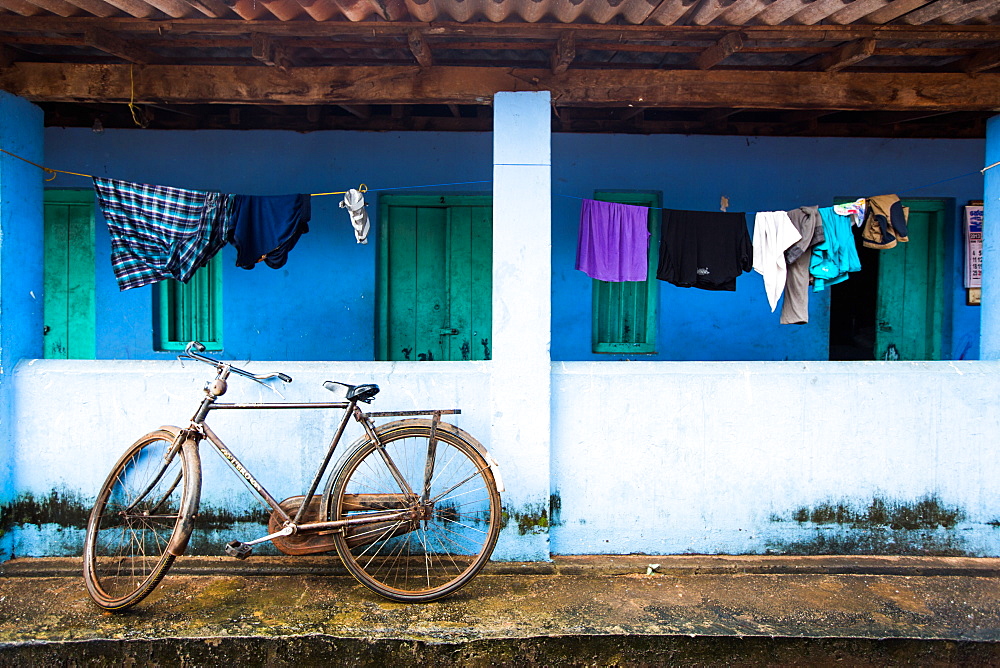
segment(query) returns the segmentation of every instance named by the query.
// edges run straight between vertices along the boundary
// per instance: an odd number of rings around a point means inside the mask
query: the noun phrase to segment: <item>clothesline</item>
[[[492,179],[473,181],[403,186],[384,188],[368,188],[365,184],[361,184],[357,190],[362,193],[371,191],[378,192],[438,187],[492,183]],[[50,175],[45,181],[53,181],[59,173],[93,179],[93,175],[57,169],[46,167],[2,148],[0,148],[0,152],[30,164]],[[920,186],[903,190],[897,190],[897,193],[906,193],[927,188],[943,183],[977,174],[983,174],[987,171],[1000,165],[1000,160],[981,169]],[[350,191],[331,191],[333,192],[312,193],[311,196],[345,195]],[[582,200],[586,198],[558,193],[553,193],[557,196]],[[664,210],[664,207],[648,207],[657,210]]]
[[[896,193],[901,194],[928,188],[943,183],[978,174],[983,174],[989,169],[999,166],[1000,162],[996,162],[980,170],[970,172],[924,185],[903,190],[897,190]],[[556,196],[574,199],[582,200],[593,199],[576,196],[554,193]],[[670,210],[670,207],[645,207],[654,210]]]
[[[79,173],[53,169],[45,167],[39,164],[1,148],[0,147],[0,152],[23,161],[36,167],[51,175],[46,181],[53,181],[56,177],[57,173],[61,173],[70,175],[79,176],[86,178],[93,178],[93,176]]]
[[[402,186],[386,188],[369,188],[366,184],[362,184],[357,188],[358,192],[364,193],[370,191],[381,192],[393,190],[401,190],[474,184],[491,183],[492,180],[445,183],[420,185]],[[93,175],[49,168],[4,149],[0,148],[0,152],[32,165],[51,175],[45,181],[52,181],[59,173],[93,179]],[[314,197],[346,194],[350,191],[335,191],[333,192],[313,193],[309,194]]]

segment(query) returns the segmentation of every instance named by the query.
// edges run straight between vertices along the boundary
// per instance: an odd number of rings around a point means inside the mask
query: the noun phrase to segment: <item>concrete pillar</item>
[[[500,92],[494,98],[493,265],[492,431],[492,448],[517,455],[500,463],[508,488],[503,501],[511,519],[498,544],[497,559],[542,560],[550,559],[548,535],[550,473],[551,283],[551,161],[550,94],[546,92]]]
[[[14,399],[12,385],[12,371],[19,359],[40,357],[42,352],[43,276],[43,173],[37,168],[0,152],[0,513],[14,495],[16,482],[13,457],[12,426]],[[0,91],[0,147],[38,163],[43,161],[43,115],[40,109],[23,99]],[[11,540],[0,528],[0,561],[10,558]]]
[[[980,358],[984,360],[1000,360],[1000,165],[986,171],[984,175],[984,219],[983,268],[982,290]],[[1000,161],[1000,116],[994,116],[987,122],[985,166]]]

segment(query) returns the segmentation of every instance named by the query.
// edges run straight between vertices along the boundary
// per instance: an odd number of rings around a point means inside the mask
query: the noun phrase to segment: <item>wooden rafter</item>
[[[127,41],[108,31],[98,28],[90,28],[84,34],[84,41],[87,45],[136,64],[146,64],[154,62],[156,58],[147,50],[139,46],[134,42]]]
[[[221,0],[183,0],[196,9],[202,14],[210,18],[231,18],[236,14]]]
[[[411,30],[407,35],[407,39],[410,50],[416,60],[421,67],[429,67],[433,66],[433,55],[430,47],[419,30]]]
[[[112,16],[117,13],[117,9],[111,5],[101,0],[68,0],[69,3],[95,16],[104,18]]]
[[[700,120],[707,125],[713,125],[725,120],[732,116],[737,114],[745,110],[740,108],[718,108],[706,110],[700,114]]]
[[[257,33],[251,35],[252,54],[255,59],[269,66],[278,68],[286,71],[292,64],[286,54],[282,44],[268,35]]]
[[[739,32],[732,32],[727,34],[713,45],[701,53],[695,60],[695,67],[701,70],[706,70],[711,68],[720,63],[729,56],[743,48],[743,35]]]
[[[876,46],[876,40],[871,38],[865,38],[848,43],[820,59],[819,64],[819,69],[828,72],[836,72],[856,64],[870,57],[874,54]]]
[[[343,109],[358,119],[365,120],[371,118],[371,108],[367,105],[338,105]]]
[[[160,15],[155,7],[141,0],[107,0],[108,3],[135,18],[143,19]],[[108,30],[114,30],[104,22],[100,22],[97,26]],[[91,22],[86,21],[84,25],[79,28],[78,32],[83,32],[88,27],[86,24]]]
[[[438,66],[433,68],[405,67],[295,68],[283,73],[272,67],[148,65],[135,78],[136,101],[166,104],[225,103],[248,104],[488,104],[497,91],[549,90],[559,106],[625,106],[711,108],[737,106],[767,109],[915,110],[1000,110],[1000,74],[984,73],[971,78],[961,73],[862,73],[653,70],[641,69],[616,71],[571,69],[557,76],[544,69],[524,69]],[[128,101],[130,92],[129,65],[111,65],[17,62],[0,72],[0,88],[31,100],[78,102]]]
[[[981,72],[1000,66],[1000,48],[996,48],[983,51],[965,60],[962,64],[962,70],[969,74],[975,74]]]
[[[576,56],[576,47],[575,34],[571,31],[567,31],[560,34],[551,58],[551,70],[553,74],[559,74],[566,71]]]
[[[7,67],[16,62],[17,54],[14,49],[4,44],[0,43],[0,69]]]

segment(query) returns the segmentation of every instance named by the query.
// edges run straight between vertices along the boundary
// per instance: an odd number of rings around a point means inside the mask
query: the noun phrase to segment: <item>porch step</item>
[[[764,557],[605,555],[557,558],[543,564],[494,564],[455,596],[427,605],[402,605],[381,599],[342,573],[335,557],[255,557],[248,562],[212,557],[183,558],[148,599],[129,612],[110,615],[90,602],[83,586],[78,559],[19,559],[0,564],[0,666],[99,665],[232,665],[250,666],[371,665],[578,665],[675,664],[810,665],[842,662],[846,665],[1000,665],[1000,559],[904,557]]]

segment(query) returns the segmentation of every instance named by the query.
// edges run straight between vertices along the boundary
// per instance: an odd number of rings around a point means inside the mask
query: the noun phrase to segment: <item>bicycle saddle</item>
[[[369,403],[373,400],[374,396],[378,394],[381,388],[374,384],[351,385],[335,381],[326,381],[322,384],[326,389],[336,392],[340,390],[336,386],[342,386],[347,388],[346,397],[349,400],[354,400]]]

